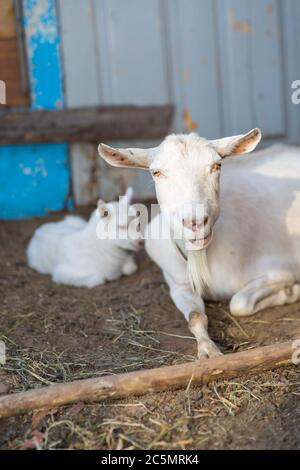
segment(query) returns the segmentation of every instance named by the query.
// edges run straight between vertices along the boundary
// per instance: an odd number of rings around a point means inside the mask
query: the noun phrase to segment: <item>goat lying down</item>
[[[134,252],[139,249],[140,241],[127,238],[127,225],[120,224],[124,220],[128,221],[127,217],[119,217],[119,215],[126,214],[132,198],[132,189],[128,188],[126,194],[121,198],[119,203],[115,202],[106,203],[98,200],[98,208],[93,211],[88,222],[78,216],[68,216],[60,222],[46,223],[37,229],[29,243],[27,250],[28,265],[42,274],[50,274],[54,282],[80,287],[81,286],[92,288],[107,281],[118,279],[122,275],[129,275],[135,272],[137,268],[134,258]],[[119,237],[115,239],[106,237],[110,227],[117,228]]]
[[[134,167],[150,170],[154,180],[161,212],[150,224],[151,232],[160,227],[166,227],[170,234],[169,239],[146,239],[146,249],[150,257],[159,265],[170,288],[170,295],[177,307],[189,321],[190,329],[195,336],[198,344],[198,358],[221,354],[219,349],[208,336],[204,300],[230,300],[230,312],[236,316],[251,315],[267,307],[292,303],[300,299],[300,149],[278,144],[249,155],[238,156],[253,151],[261,139],[260,129],[254,129],[246,134],[215,140],[207,140],[195,134],[168,136],[158,147],[151,149],[115,149],[103,144],[99,144],[99,153],[111,166]],[[202,211],[195,215],[194,207],[201,205]]]

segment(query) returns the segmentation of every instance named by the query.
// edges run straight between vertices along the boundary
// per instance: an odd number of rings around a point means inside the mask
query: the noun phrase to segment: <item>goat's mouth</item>
[[[208,247],[212,239],[213,235],[213,231],[211,230],[208,235],[204,238],[200,239],[192,239],[188,240],[187,246],[187,250],[188,249],[200,250]]]

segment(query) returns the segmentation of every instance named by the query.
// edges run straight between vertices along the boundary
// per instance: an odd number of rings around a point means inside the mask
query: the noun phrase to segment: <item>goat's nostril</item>
[[[208,216],[204,216],[204,221],[203,219],[204,225],[205,226],[206,226],[208,222],[209,219]]]
[[[196,223],[193,223],[192,226],[192,231],[195,232],[197,231],[197,227]]]

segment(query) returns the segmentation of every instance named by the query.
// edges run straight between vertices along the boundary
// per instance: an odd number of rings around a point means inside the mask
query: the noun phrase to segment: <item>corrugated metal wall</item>
[[[213,138],[243,132],[255,126],[262,127],[265,138],[298,142],[300,133],[300,109],[291,103],[291,82],[300,77],[300,37],[297,31],[300,24],[300,2],[295,0],[67,0],[60,0],[60,16],[65,76],[67,106],[106,104],[158,104],[173,102],[176,108],[173,131],[195,128],[202,136]],[[96,158],[95,148],[85,145],[73,145],[72,150],[72,167],[76,201],[83,204],[100,194],[106,198],[120,192],[127,183],[133,183],[139,196],[148,196],[154,192],[147,175],[142,172],[127,172],[110,169]]]

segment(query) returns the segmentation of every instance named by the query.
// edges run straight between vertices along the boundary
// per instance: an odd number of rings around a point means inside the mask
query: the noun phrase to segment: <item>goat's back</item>
[[[59,222],[53,222],[44,224],[36,229],[33,236],[30,241],[27,250],[27,257],[29,266],[42,273],[51,274],[54,268],[61,258],[61,251],[63,240],[69,235],[71,235],[85,228],[87,222],[82,218],[74,216],[67,216],[65,219]]]

